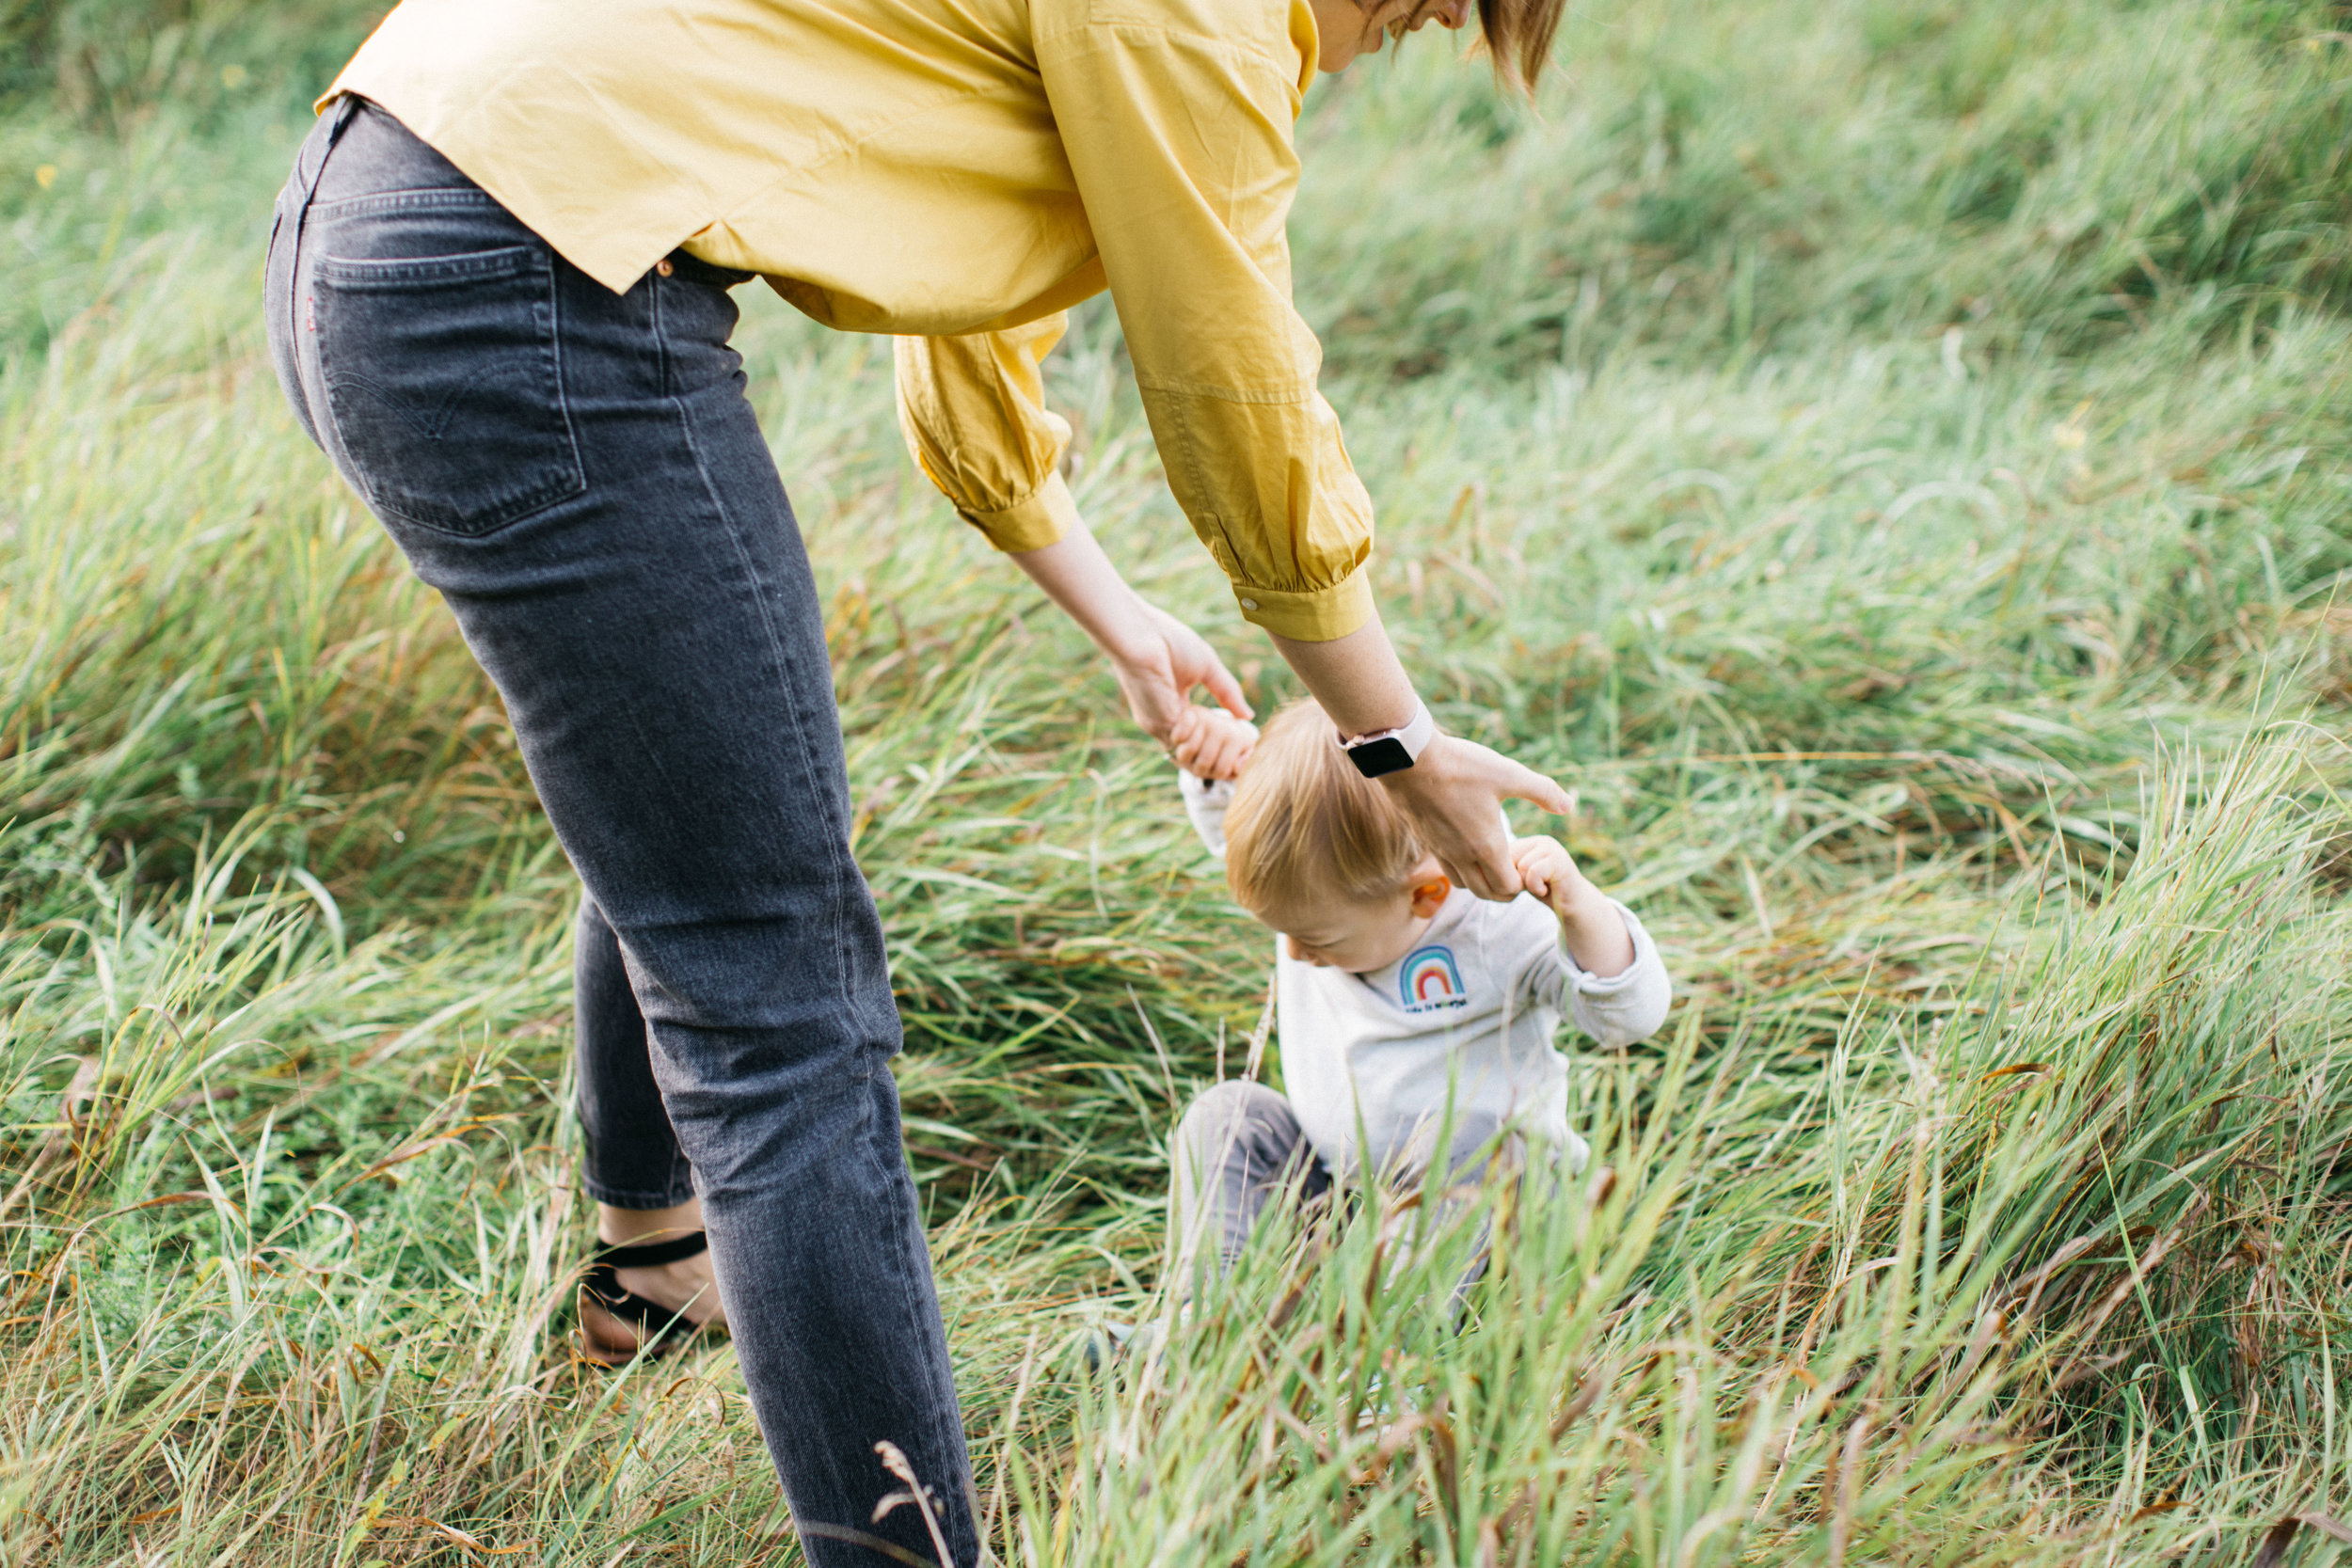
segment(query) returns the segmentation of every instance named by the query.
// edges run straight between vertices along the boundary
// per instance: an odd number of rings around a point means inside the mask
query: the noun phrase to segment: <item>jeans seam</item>
[[[916,1206],[910,1202],[897,1211],[900,1227],[913,1227],[913,1236],[902,1234],[895,1239],[902,1248],[909,1246],[925,1260],[922,1271],[901,1270],[902,1344],[922,1345],[927,1319],[914,1289],[915,1278],[933,1275]],[[885,1192],[896,1180],[907,1180],[902,1158],[895,1172],[882,1159],[873,1130],[875,1116],[874,1098],[870,1088],[863,1102],[866,1136],[861,1141]],[[934,1450],[944,1462],[962,1436],[960,1416],[943,1418],[939,1429],[921,1439],[937,1446]],[[944,1370],[949,1384],[946,1409],[951,1412],[960,1411],[960,1402],[953,1388],[952,1357],[944,1368],[928,1369],[935,1375]],[[941,1324],[944,1349],[944,1309],[935,1309]],[[955,1568],[952,1563],[943,1563],[940,1568]]]
[[[563,339],[564,319],[561,304],[560,259],[544,241],[534,241],[545,253],[546,295],[548,322],[548,341],[552,362],[555,401],[572,459],[573,470],[579,481],[579,494],[584,494],[588,487],[586,467],[576,427],[570,414]]]
[[[290,217],[285,237],[288,248],[286,261],[287,293],[282,304],[287,340],[293,351],[290,356],[299,368],[303,340],[305,278],[302,270],[302,248],[317,177],[316,173],[301,185],[299,201]],[[316,427],[323,422],[317,410],[308,409],[307,388],[303,388],[306,416],[312,426],[314,438],[325,452],[327,449]],[[295,175],[301,175],[298,154]],[[326,160],[324,153],[319,162],[323,170]],[[297,368],[297,384],[301,380]]]
[[[331,224],[348,218],[373,216],[397,212],[426,212],[442,209],[499,207],[497,199],[476,186],[419,187],[347,198],[317,204],[321,222]]]
[[[323,255],[316,260],[316,275],[347,288],[400,291],[433,282],[496,282],[523,275],[540,260],[529,244],[517,244],[486,250],[432,257],[349,258]],[[552,288],[552,271],[546,271]]]
[[[668,340],[661,280],[658,273],[649,277],[649,310],[651,329],[657,356],[660,395],[675,402],[678,391],[674,372],[673,356]],[[708,475],[702,470],[700,453],[696,452],[697,470],[707,491],[713,491]]]
[[[683,438],[696,465],[697,473],[747,580],[755,586],[755,601],[777,672],[779,684],[788,688],[787,650],[769,605],[759,588],[759,577],[736,521],[709,470],[699,443],[694,438],[693,422],[680,396],[666,399],[677,416]],[[854,1018],[857,1008],[850,991],[846,949],[848,931],[846,922],[833,921],[833,982],[837,999],[845,1013]],[[807,741],[804,718],[794,702],[785,703],[794,748],[798,751],[805,778],[817,772]],[[846,881],[840,862],[846,854],[846,841],[828,832],[827,866],[834,895],[839,895]],[[861,1051],[863,1071],[859,1081],[868,1080],[875,1067],[871,1054]]]
[[[328,126],[314,166],[301,182],[301,204],[294,215],[290,276],[294,283],[288,302],[289,326],[298,329],[301,289],[298,269],[308,220],[315,202],[315,190],[335,150],[355,113],[352,100],[345,98],[326,111],[335,118]],[[301,174],[301,153],[297,151],[296,173]]]
[[[315,192],[341,140],[355,117],[359,101],[347,95],[327,110],[329,117],[314,165],[305,172],[303,164],[311,145],[308,139],[296,154],[294,177],[300,190],[300,202],[292,215],[287,269],[286,325],[296,377],[314,440],[338,471],[348,472],[343,445],[326,389],[323,353],[314,332],[306,331],[312,315],[307,299],[312,281],[304,269],[309,219],[315,202]],[[311,398],[311,372],[315,372],[317,398]]]

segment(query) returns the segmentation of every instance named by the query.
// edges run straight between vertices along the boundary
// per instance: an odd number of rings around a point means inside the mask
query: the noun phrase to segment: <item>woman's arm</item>
[[[1336,417],[1316,388],[1321,349],[1293,305],[1285,225],[1299,168],[1291,125],[1316,63],[1302,57],[1291,13],[1281,7],[1207,1],[1171,8],[1168,26],[1131,26],[1118,9],[1039,36],[1038,59],[1117,308],[1139,390],[1173,495],[1231,578],[1243,616],[1264,628],[1294,670],[1348,734],[1402,725],[1415,714],[1414,691],[1379,623],[1364,570],[1372,550],[1372,503],[1347,457]],[[1439,736],[1412,767],[1382,781],[1453,877],[1482,897],[1509,898],[1519,889],[1497,804],[1511,797],[1563,812],[1566,797],[1553,783],[1472,742]]]

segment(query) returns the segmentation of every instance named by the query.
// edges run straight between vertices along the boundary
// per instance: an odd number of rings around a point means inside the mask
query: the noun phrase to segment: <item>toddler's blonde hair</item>
[[[1279,899],[1320,893],[1368,898],[1397,892],[1426,851],[1406,817],[1381,786],[1359,774],[1338,744],[1336,727],[1319,705],[1308,698],[1285,705],[1267,724],[1238,784],[1226,818],[1228,879],[1236,900],[1254,911]]]

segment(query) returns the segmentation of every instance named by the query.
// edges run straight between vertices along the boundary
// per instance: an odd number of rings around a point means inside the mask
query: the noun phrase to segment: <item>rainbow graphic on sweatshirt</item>
[[[1402,1005],[1410,1013],[1467,1006],[1468,1000],[1458,967],[1450,949],[1441,945],[1430,945],[1415,950],[1400,963],[1399,985]]]

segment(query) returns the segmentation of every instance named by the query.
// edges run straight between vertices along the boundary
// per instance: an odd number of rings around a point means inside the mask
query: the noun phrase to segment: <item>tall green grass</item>
[[[1521,1199],[1467,1324],[1446,1309],[1477,1215],[1432,1226],[1430,1194],[1364,1209],[1331,1238],[1272,1237],[1213,1311],[1176,1337],[1167,1358],[1080,1408],[1073,1539],[1135,1520],[1179,1560],[2077,1560],[2174,1556],[2266,1497],[2325,1497],[2334,1481],[2319,1444],[2335,1420],[2324,1319],[2344,1277],[2341,1202],[2322,1196],[2344,1137],[2344,997],[2307,976],[2342,966],[2344,922],[2310,897],[2310,853],[2335,820],[2293,804],[2310,758],[2288,741],[2152,795],[2140,862],[2097,909],[2063,916],[2040,957],[1955,987],[1953,1011],[1851,1027],[1816,1065],[1797,1034],[1734,1008],[1725,1043],[1709,1052],[1695,1015],[1651,1068],[1596,1070],[1585,1103],[1606,1164],[1581,1190]],[[1020,1534],[1021,1560],[1055,1560],[1052,1542]],[[1024,1496],[1024,1522],[1048,1513],[1042,1488]]]
[[[1247,1060],[1265,961],[1076,638],[950,519],[898,451],[882,344],[825,335],[753,298],[743,346],[826,593],[864,862],[885,913],[910,1044],[899,1071],[994,1548],[1025,1562],[2323,1561],[2351,1511],[2337,1369],[2347,1240],[2345,710],[2352,501],[2345,13],[2328,4],[1612,2],[1564,32],[1565,80],[1525,113],[1434,39],[1316,90],[1294,233],[1302,302],[1331,347],[1330,388],[1384,516],[1379,582],[1398,641],[1445,721],[1557,770],[1581,800],[1570,846],[1660,933],[1686,1000],[1660,1042],[1581,1062],[1581,1117],[1606,1169],[1564,1195],[1489,1193],[1465,1210],[1379,1194],[1316,1230],[1279,1226],[1157,1354],[1089,1373],[1078,1352],[1106,1319],[1155,1319],[1168,1132],[1189,1094]],[[0,13],[0,1559],[29,1563],[789,1562],[798,1557],[724,1346],[613,1377],[572,1362],[561,1328],[588,1233],[567,1119],[566,882],[489,692],[446,621],[283,412],[256,323],[260,225],[317,87],[371,18],[319,6],[78,3]],[[1262,702],[1285,689],[1165,495],[1107,311],[1087,311],[1052,375],[1078,427],[1076,492],[1136,579],[1222,641]],[[1489,1275],[1458,1319],[1445,1303],[1482,1216],[1502,1221]]]

